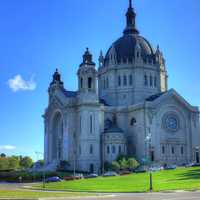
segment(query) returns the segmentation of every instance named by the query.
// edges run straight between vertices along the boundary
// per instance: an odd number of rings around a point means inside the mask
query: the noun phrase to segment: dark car
[[[178,167],[175,165],[171,165],[169,166],[165,166],[164,169],[167,170],[174,170]]]
[[[97,178],[99,176],[97,174],[92,173],[92,174],[87,175],[83,178]]]
[[[47,178],[45,182],[47,183],[52,182],[60,182],[61,180],[59,177],[55,176],[56,177],[51,177]]]

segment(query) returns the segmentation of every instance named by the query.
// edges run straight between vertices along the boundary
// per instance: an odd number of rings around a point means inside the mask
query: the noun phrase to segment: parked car
[[[199,167],[200,165],[200,163],[194,163],[190,166],[193,167]]]
[[[93,174],[89,174],[84,177],[85,178],[97,178],[99,176],[97,174],[91,173]]]
[[[128,175],[132,173],[133,172],[131,172],[128,170],[123,170],[119,172],[119,175],[122,175],[120,176],[124,175]]]
[[[83,174],[75,174],[74,176],[72,175],[73,176],[68,176],[64,177],[65,182],[66,181],[77,180],[84,178]]]
[[[157,167],[150,167],[149,170],[150,171],[154,172],[163,170],[165,168],[163,167],[159,167],[161,166]]]
[[[104,172],[103,177],[117,176],[119,175],[115,172],[113,171],[109,171],[105,173]]]
[[[50,177],[45,180],[46,183],[53,182],[61,182],[61,179],[59,177],[55,176],[56,177]]]
[[[145,166],[139,166],[138,168],[133,171],[136,173],[143,173],[147,172],[147,167]]]
[[[168,170],[173,170],[177,168],[177,166],[176,165],[172,165],[170,166],[165,166],[165,168],[163,169]]]

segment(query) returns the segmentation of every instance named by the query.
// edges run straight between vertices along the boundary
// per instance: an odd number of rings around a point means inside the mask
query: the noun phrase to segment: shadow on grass
[[[178,174],[176,178],[171,180],[174,180],[172,181],[177,180],[200,180],[200,169],[198,168],[199,169],[194,169],[181,174]]]

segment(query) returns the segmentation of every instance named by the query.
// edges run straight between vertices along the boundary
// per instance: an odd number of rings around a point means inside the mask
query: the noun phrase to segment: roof
[[[110,106],[109,103],[108,105],[104,99],[99,99],[100,103],[106,106]]]
[[[165,93],[167,92],[163,92],[161,93],[160,93],[150,96],[147,98],[146,97],[146,101],[151,101],[151,102],[157,99]]]
[[[115,42],[112,45],[108,51],[105,58],[105,64],[107,64],[109,63],[110,55],[111,54],[116,57],[116,60],[119,65],[123,60],[123,62],[127,62],[127,59],[129,62],[133,62],[133,58],[134,60],[135,58],[136,53],[135,52],[137,48],[139,48],[141,52],[141,56],[145,62],[146,61],[149,59],[153,59],[155,54],[154,50],[150,44],[146,39],[139,35],[135,34],[131,34],[127,35],[124,35]],[[112,52],[112,47],[114,50],[114,52]]]
[[[112,126],[104,131],[104,133],[123,133],[123,130],[115,125],[112,125]]]
[[[69,98],[73,98],[77,96],[77,92],[73,91],[71,91],[63,90],[65,96]]]

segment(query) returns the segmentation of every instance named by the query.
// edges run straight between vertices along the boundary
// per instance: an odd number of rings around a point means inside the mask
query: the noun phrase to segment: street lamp
[[[152,136],[150,132],[146,137],[145,140],[148,147],[149,157],[149,164],[151,162],[150,153],[151,146],[151,142]],[[149,172],[150,170],[150,192],[154,191],[153,190],[153,183],[152,172],[150,168]]]
[[[43,190],[45,187],[45,167],[43,165],[43,171],[42,169],[43,175]],[[39,155],[43,155],[43,153],[41,152],[35,152],[35,153],[37,157],[37,161],[38,161]]]

